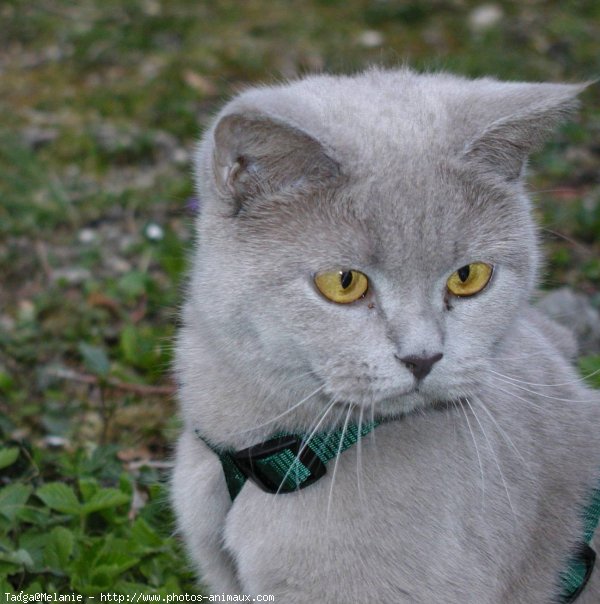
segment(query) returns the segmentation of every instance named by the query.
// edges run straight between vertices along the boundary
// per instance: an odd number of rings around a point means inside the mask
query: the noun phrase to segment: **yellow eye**
[[[325,272],[317,274],[314,279],[315,284],[319,291],[327,298],[335,303],[345,304],[353,302],[364,296],[368,288],[368,278],[362,273],[357,271],[350,270],[346,271],[339,271]]]
[[[482,262],[476,262],[464,266],[457,270],[447,279],[447,287],[450,292],[456,296],[467,297],[479,293],[489,282],[494,268],[490,265]]]

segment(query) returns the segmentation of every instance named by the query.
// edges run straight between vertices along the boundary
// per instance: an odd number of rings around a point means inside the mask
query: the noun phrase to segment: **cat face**
[[[378,189],[357,184],[287,199],[285,205],[276,197],[250,208],[242,215],[228,221],[229,233],[216,253],[210,281],[221,289],[218,296],[222,310],[230,306],[229,325],[237,325],[240,339],[254,340],[254,358],[285,371],[310,371],[326,397],[389,413],[406,412],[419,405],[456,398],[469,392],[469,388],[477,384],[478,376],[529,290],[532,276],[531,225],[525,208],[516,195],[465,186],[457,172],[441,165],[431,174],[430,183],[410,188],[411,174]],[[477,262],[493,268],[493,273],[479,292],[464,298],[451,292],[447,283],[455,272]],[[343,275],[353,270],[360,281],[353,301],[342,303],[331,300],[318,286],[318,276],[333,273],[331,288],[338,282],[341,289]],[[427,359],[443,355],[420,380],[405,358]]]
[[[198,314],[210,307],[211,337],[233,357],[236,370],[256,375],[266,389],[285,386],[287,376],[301,381],[309,392],[318,387],[321,404],[348,403],[381,415],[398,415],[429,404],[455,400],[477,390],[479,378],[533,287],[537,265],[536,236],[520,178],[523,162],[543,129],[555,122],[578,90],[570,86],[503,84],[486,80],[474,83],[443,76],[435,88],[426,76],[395,72],[387,77],[357,76],[344,93],[338,81],[322,77],[284,87],[249,92],[227,106],[201,147],[197,172],[205,208],[199,220],[199,243],[192,288]],[[400,91],[406,102],[400,109],[393,91]]]

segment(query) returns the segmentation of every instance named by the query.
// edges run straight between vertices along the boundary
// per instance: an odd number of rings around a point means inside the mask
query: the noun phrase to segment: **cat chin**
[[[385,419],[398,417],[398,418],[428,407],[436,403],[425,394],[416,389],[414,389],[409,392],[398,396],[390,397],[376,401],[354,403],[359,411],[362,410],[363,416]]]
[[[414,413],[423,412],[431,410],[443,411],[461,402],[464,393],[453,395],[448,391],[443,397],[436,393],[424,391],[423,389],[415,389],[403,395],[383,399],[377,402],[360,403],[356,406],[363,411],[363,416],[370,417],[372,413],[375,418],[387,419],[394,418],[399,418]]]

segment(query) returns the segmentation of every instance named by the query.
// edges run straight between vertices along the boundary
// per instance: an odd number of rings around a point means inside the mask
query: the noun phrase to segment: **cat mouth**
[[[334,404],[334,408],[341,409],[353,408],[358,413],[366,414],[366,416],[376,416],[380,414],[387,416],[391,414],[404,413],[415,408],[426,405],[427,401],[423,392],[420,386],[415,385],[408,389],[401,390],[391,393],[383,393],[379,396],[375,393],[370,394],[360,398],[348,397],[339,398]]]

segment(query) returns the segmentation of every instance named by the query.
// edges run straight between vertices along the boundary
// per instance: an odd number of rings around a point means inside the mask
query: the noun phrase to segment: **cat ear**
[[[482,111],[489,120],[494,115],[503,115],[484,128],[481,134],[468,143],[464,155],[467,160],[474,163],[485,172],[492,172],[509,181],[514,181],[520,177],[529,154],[541,146],[552,129],[567,118],[578,106],[577,95],[587,87],[589,83],[573,85],[563,84],[531,84],[515,85],[504,92],[500,90]]]
[[[237,213],[247,201],[259,195],[276,192],[285,188],[308,187],[322,185],[338,176],[340,172],[338,163],[329,156],[318,141],[299,129],[268,117],[254,114],[246,115],[234,113],[223,117],[217,125],[214,134],[215,143],[213,161],[214,173],[217,189],[222,195],[231,199]]]

